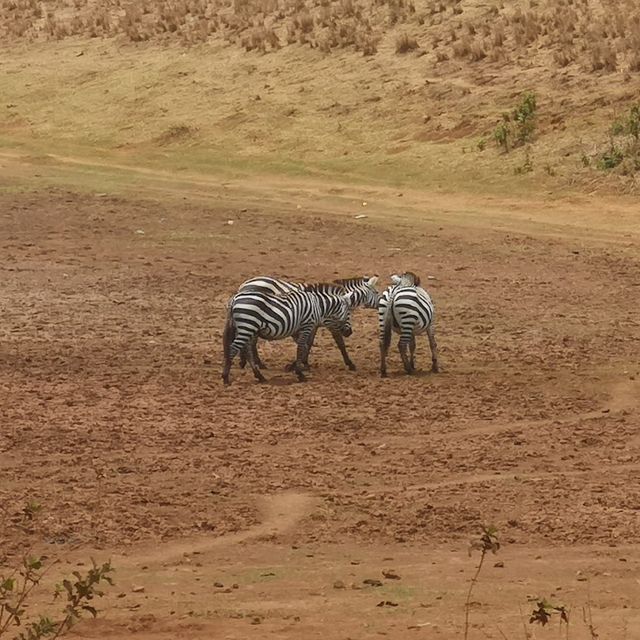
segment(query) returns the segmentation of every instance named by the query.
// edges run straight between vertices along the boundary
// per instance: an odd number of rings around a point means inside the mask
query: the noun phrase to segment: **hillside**
[[[57,153],[83,157],[101,155],[120,162],[204,171],[273,172],[436,188],[496,191],[567,190],[634,191],[638,185],[637,112],[631,111],[640,94],[640,14],[634,1],[549,1],[514,3],[451,0],[434,2],[330,0],[271,0],[122,2],[3,0],[0,15],[2,93],[6,107],[0,111],[0,143],[4,148],[23,147],[32,154]],[[536,97],[528,134],[520,138],[514,111],[527,94]],[[502,124],[502,145],[494,139]]]

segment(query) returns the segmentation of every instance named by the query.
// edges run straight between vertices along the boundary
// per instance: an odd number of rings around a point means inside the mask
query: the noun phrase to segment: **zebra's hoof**
[[[386,371],[380,373],[380,377],[384,379],[384,378],[388,378],[388,375]]]
[[[434,373],[439,373],[440,371],[440,369],[438,365],[433,365],[431,370],[433,374]]]
[[[295,363],[288,363],[284,368],[284,369],[286,372],[290,372],[295,370]]]
[[[350,362],[347,366],[350,371],[356,371],[357,369],[355,364],[351,363]]]

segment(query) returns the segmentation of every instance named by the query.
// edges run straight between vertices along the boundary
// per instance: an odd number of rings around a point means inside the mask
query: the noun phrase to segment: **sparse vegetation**
[[[640,104],[634,104],[626,115],[614,121],[610,129],[608,142],[606,148],[599,155],[597,159],[597,166],[602,170],[611,170],[620,166],[623,175],[632,175],[640,170]]]
[[[535,131],[537,102],[534,92],[526,92],[522,97],[520,103],[515,107],[511,113],[503,113],[502,120],[495,129],[493,137],[497,145],[506,153],[511,149],[523,145],[532,141]]]
[[[490,552],[496,554],[500,547],[500,543],[497,536],[497,531],[495,527],[483,527],[480,537],[471,541],[469,548],[469,556],[474,551],[480,551],[480,558],[474,574],[471,580],[465,603],[464,639],[467,640],[469,632],[469,619],[472,593],[478,581],[480,573],[482,569],[486,555]]]
[[[74,580],[65,579],[56,588],[54,598],[65,598],[60,619],[53,620],[47,616],[39,615],[28,612],[30,596],[53,565],[45,566],[45,558],[24,556],[21,565],[7,575],[0,576],[0,638],[6,637],[10,632],[22,629],[17,635],[13,636],[13,640],[39,640],[43,638],[55,639],[65,634],[86,612],[96,618],[98,612],[91,602],[96,598],[102,597],[104,593],[100,588],[102,583],[113,584],[111,576],[113,570],[109,562],[98,566],[94,561],[92,568],[84,575],[77,571],[73,572]]]
[[[396,53],[403,54],[414,50],[418,48],[418,44],[417,40],[413,37],[408,35],[407,33],[403,33],[396,38],[396,42],[395,47]]]
[[[567,628],[567,634],[568,636],[569,618],[569,613],[567,609],[564,605],[559,605],[553,604],[543,599],[536,601],[536,605],[530,614],[529,621],[530,624],[537,624],[541,626],[545,626],[552,620],[553,616],[558,616],[561,624],[564,623]]]

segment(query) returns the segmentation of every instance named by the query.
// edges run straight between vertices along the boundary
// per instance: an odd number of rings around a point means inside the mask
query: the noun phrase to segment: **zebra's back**
[[[249,279],[242,283],[238,290],[239,292],[246,291],[258,291],[266,293],[270,293],[276,295],[284,295],[296,291],[302,290],[302,285],[282,279],[269,276],[261,276]]]

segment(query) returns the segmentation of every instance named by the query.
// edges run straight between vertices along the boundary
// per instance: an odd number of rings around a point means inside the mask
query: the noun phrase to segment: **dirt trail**
[[[288,533],[304,517],[309,514],[318,500],[312,496],[295,492],[285,492],[281,494],[258,497],[256,501],[261,519],[260,523],[241,532],[204,539],[200,538],[182,539],[158,545],[151,551],[143,547],[141,553],[134,549],[125,556],[114,558],[114,564],[122,570],[129,566],[147,565],[151,567],[170,564],[183,557],[193,554],[205,554],[217,548],[229,547],[263,537],[275,537]]]

